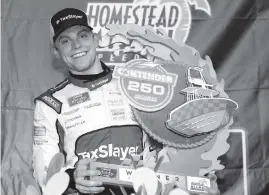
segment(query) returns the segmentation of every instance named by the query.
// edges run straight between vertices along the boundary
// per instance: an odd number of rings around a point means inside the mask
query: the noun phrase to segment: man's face
[[[87,27],[83,26],[74,26],[69,28],[60,34],[58,38],[56,39],[55,44],[57,51],[56,51],[61,58],[71,71],[79,72],[83,72],[88,70],[93,66],[96,59],[96,51],[97,43],[94,39],[94,35],[93,34]]]

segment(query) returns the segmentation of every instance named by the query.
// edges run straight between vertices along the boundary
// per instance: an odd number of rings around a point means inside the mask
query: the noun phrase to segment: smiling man
[[[87,17],[85,13],[79,10],[71,8],[67,8],[60,11],[53,16],[51,20],[51,24],[53,33],[53,52],[56,57],[62,60],[69,70],[69,77],[63,81],[39,96],[35,101],[34,120],[34,133],[33,160],[34,176],[41,187],[44,190],[46,184],[49,165],[54,155],[60,152],[65,153],[65,167],[62,169],[69,174],[70,178],[69,188],[66,193],[70,192],[91,194],[110,195],[115,194],[120,195],[121,191],[117,188],[106,186],[101,182],[93,180],[89,177],[101,174],[97,171],[89,170],[88,165],[92,160],[105,163],[114,164],[122,164],[124,159],[142,152],[142,146],[153,146],[147,142],[141,140],[146,140],[140,127],[134,119],[129,105],[119,90],[117,83],[112,77],[112,70],[108,67],[96,57],[96,49],[98,45],[98,41],[88,23]],[[214,190],[212,194],[216,194]]]
[[[68,8],[60,11],[53,16],[51,20],[51,24],[53,31],[53,52],[56,57],[61,59],[69,70],[69,77],[54,87],[45,92],[36,99],[36,105],[34,115],[34,136],[33,157],[34,175],[41,187],[44,189],[46,182],[47,169],[51,160],[56,153],[61,152],[66,154],[66,161],[65,170],[70,175],[71,181],[69,187],[81,193],[95,194],[99,193],[104,194],[111,194],[110,190],[117,194],[119,189],[112,189],[112,187],[106,187],[100,182],[84,179],[87,177],[100,174],[87,168],[87,166],[91,160],[96,160],[100,162],[116,164],[121,164],[125,158],[130,158],[130,155],[138,154],[142,152],[142,132],[139,126],[133,119],[130,107],[120,92],[116,82],[112,78],[112,71],[96,57],[96,49],[99,43],[87,22],[87,17],[85,13],[76,9]]]

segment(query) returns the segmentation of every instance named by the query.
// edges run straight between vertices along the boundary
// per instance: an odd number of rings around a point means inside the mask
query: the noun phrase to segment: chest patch
[[[79,94],[68,98],[67,101],[68,99],[68,103],[70,107],[83,103],[90,100],[90,96],[88,92],[84,92],[84,93]]]

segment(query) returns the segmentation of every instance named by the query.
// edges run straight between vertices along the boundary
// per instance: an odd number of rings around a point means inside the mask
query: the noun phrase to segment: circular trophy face
[[[210,76],[209,69],[191,65],[182,62],[166,61],[157,61],[153,62],[145,59],[137,59],[129,62],[124,66],[116,66],[114,70],[113,76],[118,79],[120,88],[122,92],[127,98],[132,107],[135,118],[145,131],[153,138],[159,142],[166,145],[178,148],[192,148],[200,146],[211,140],[219,129],[227,124],[231,120],[232,111],[237,108],[237,104],[232,100],[228,98],[222,97],[216,88],[217,80]]]

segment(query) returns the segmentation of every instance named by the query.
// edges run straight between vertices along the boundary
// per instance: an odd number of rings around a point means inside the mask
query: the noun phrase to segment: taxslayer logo
[[[121,147],[114,147],[113,144],[109,144],[107,145],[103,145],[93,151],[77,153],[80,158],[88,158],[95,159],[111,157],[117,157],[121,160],[123,160],[129,155],[137,155],[139,146]]]
[[[59,23],[68,19],[80,19],[84,16],[80,15],[70,15],[63,17],[56,21],[57,26]]]
[[[84,93],[70,97],[69,99],[68,97],[68,102],[70,107],[76,105],[83,103],[91,99],[90,98],[90,97],[88,92],[86,92]]]
[[[108,82],[109,80],[109,78],[106,78],[106,79],[98,81],[98,82],[92,84],[91,87],[94,88],[99,87],[99,86],[104,84]]]
[[[69,19],[80,19],[84,16],[80,15],[70,15],[60,18],[61,22],[62,21]]]
[[[160,64],[143,59],[139,59],[128,62],[125,66],[116,66],[112,75],[119,80],[119,85],[124,95],[128,98],[129,102],[133,107],[144,111],[153,112],[161,109],[165,107],[171,100],[177,80],[177,74],[168,73]]]

